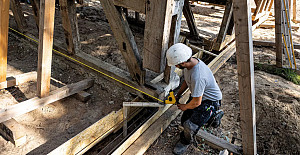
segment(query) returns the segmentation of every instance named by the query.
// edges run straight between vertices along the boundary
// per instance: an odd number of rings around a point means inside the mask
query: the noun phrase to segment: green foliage
[[[271,74],[277,75],[282,77],[298,85],[300,85],[300,75],[297,74],[295,70],[287,68],[278,68],[275,66],[268,65],[257,63],[255,63],[255,69],[257,70],[261,70]]]

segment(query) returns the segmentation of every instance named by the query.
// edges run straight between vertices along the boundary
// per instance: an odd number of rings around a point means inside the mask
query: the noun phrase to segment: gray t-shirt
[[[204,62],[199,59],[196,59],[200,62],[191,69],[189,70],[185,68],[184,71],[184,78],[191,92],[191,96],[194,97],[198,97],[202,96],[202,100],[209,100],[214,101],[221,100],[222,98],[222,94],[218,85],[217,84],[213,74],[210,69]]]

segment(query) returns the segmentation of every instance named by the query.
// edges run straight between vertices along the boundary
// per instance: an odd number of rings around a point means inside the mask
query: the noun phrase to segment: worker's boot
[[[184,144],[179,140],[175,146],[173,150],[173,153],[177,155],[181,155],[182,154],[186,151],[190,144],[184,145],[186,144]]]
[[[211,126],[215,128],[219,127],[219,126],[221,123],[221,118],[223,117],[224,113],[222,110],[219,110],[215,112],[216,116],[215,114],[214,119],[211,125]]]

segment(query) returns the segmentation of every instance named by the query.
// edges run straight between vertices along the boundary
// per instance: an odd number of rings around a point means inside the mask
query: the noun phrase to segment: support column
[[[168,48],[169,37],[172,15],[172,11],[174,3],[174,0],[147,0],[146,7],[146,18],[145,25],[144,38],[143,67],[151,70],[157,72],[161,72],[165,69],[166,61],[165,53]],[[152,29],[155,28],[155,30]]]
[[[7,63],[7,59],[8,41],[8,32],[9,14],[9,0],[1,0],[0,3],[0,41],[0,82],[2,82],[6,81]]]
[[[60,9],[64,31],[67,47],[68,53],[72,55],[73,54],[80,50],[80,41],[78,28],[78,24],[76,15],[76,11],[75,0],[59,0],[60,5]]]
[[[18,27],[18,30],[23,33],[24,33],[25,29],[27,26],[22,9],[20,5],[20,1],[18,0],[11,0],[10,3],[11,6],[10,7],[13,13],[14,18]]]
[[[241,123],[240,123],[242,131],[242,136],[243,154],[248,155],[257,155],[256,138],[256,128],[255,105],[255,100],[254,77],[254,71],[253,52],[252,29],[252,20],[251,15],[250,0],[235,0],[233,1],[235,24],[236,46],[238,73],[239,96],[240,106],[240,115]]]
[[[275,21],[275,36],[276,54],[276,66],[281,68],[283,63],[283,53],[282,30],[282,15],[281,10],[282,6],[281,4],[281,0],[276,0],[274,1]]]
[[[39,8],[40,4],[40,0],[30,0],[30,1],[32,8],[34,18],[36,23],[37,29],[39,29],[39,16],[40,6]]]
[[[189,1],[190,0],[184,0],[184,2],[183,13],[185,17],[190,31],[190,35],[194,36],[198,38],[198,33],[199,35],[198,29],[196,25],[192,10],[191,11],[191,7]]]
[[[142,62],[140,54],[139,54],[137,46],[132,33],[129,26],[124,13],[120,7],[116,8],[116,7],[111,0],[101,0],[101,4],[103,7],[103,9],[108,20],[111,28],[114,34],[114,36],[118,44],[120,50],[124,58],[131,76],[138,84],[144,85],[145,71],[142,66]]]
[[[53,38],[54,24],[55,4],[55,0],[42,0],[40,1],[39,28],[39,36],[38,57],[38,66],[37,87],[37,95],[40,97],[45,97],[49,95],[50,89],[51,66],[52,58]]]

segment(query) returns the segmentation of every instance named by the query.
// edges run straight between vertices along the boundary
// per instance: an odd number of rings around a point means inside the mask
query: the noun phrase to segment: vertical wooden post
[[[296,0],[293,0],[293,21],[295,22],[297,21],[296,17],[297,15],[296,12],[297,14]]]
[[[128,120],[127,122],[128,116],[128,108],[130,107],[124,106],[123,107],[123,136],[126,137],[127,135],[127,124]]]
[[[172,11],[174,0],[146,0],[146,16],[144,36],[144,48],[143,63],[143,67],[151,70],[156,72],[160,72],[164,71],[166,62],[165,53],[168,48],[169,36],[171,23]],[[155,26],[155,31],[152,30]]]
[[[54,22],[55,4],[55,0],[41,0],[40,3],[40,11],[39,18],[40,16],[39,22],[40,20],[39,27],[39,36],[38,57],[38,66],[37,87],[37,95],[40,97],[44,97],[49,95],[50,89],[51,64],[52,60],[53,35],[54,27]]]
[[[184,0],[184,2],[183,13],[185,17],[190,31],[190,35],[198,37],[198,29],[196,25],[192,10],[191,11],[191,7],[189,1],[190,0]]]
[[[276,54],[276,66],[278,67],[282,67],[283,62],[283,58],[282,54],[283,54],[282,30],[282,13],[281,9],[282,7],[281,0],[276,0],[274,1],[275,19],[275,36]]]
[[[11,6],[10,6],[13,13],[14,18],[18,27],[18,30],[23,33],[25,30],[26,25],[27,27],[26,23],[23,12],[22,13],[22,9],[20,5],[20,1],[18,0],[11,0],[10,3]]]
[[[116,7],[111,0],[101,0],[101,4],[108,20],[117,42],[120,50],[124,58],[130,73],[131,77],[140,84],[143,85],[144,83],[145,75],[145,71],[142,66],[142,62],[135,40],[123,11],[122,11],[121,7],[116,8]]]
[[[62,22],[66,39],[67,49],[69,54],[75,54],[80,48],[80,44],[78,26],[76,14],[76,11],[75,0],[59,0],[60,5],[60,9],[62,18]]]
[[[240,106],[240,114],[242,134],[243,153],[246,155],[257,155],[256,138],[256,127],[255,104],[254,74],[253,50],[252,31],[252,20],[251,15],[250,0],[235,0],[233,1],[235,24],[236,46],[238,73],[239,96]]]
[[[213,45],[213,50],[219,51],[224,47],[221,47],[221,45],[226,37],[227,32],[232,16],[232,0],[227,0],[225,9],[222,21],[219,32],[218,36],[215,43]]]
[[[33,14],[36,24],[38,31],[39,29],[39,16],[40,4],[40,0],[30,0],[30,1],[32,8]]]
[[[9,0],[1,0],[0,3],[0,82],[2,82],[6,81],[7,63],[7,59],[8,41],[8,32],[9,14]]]

